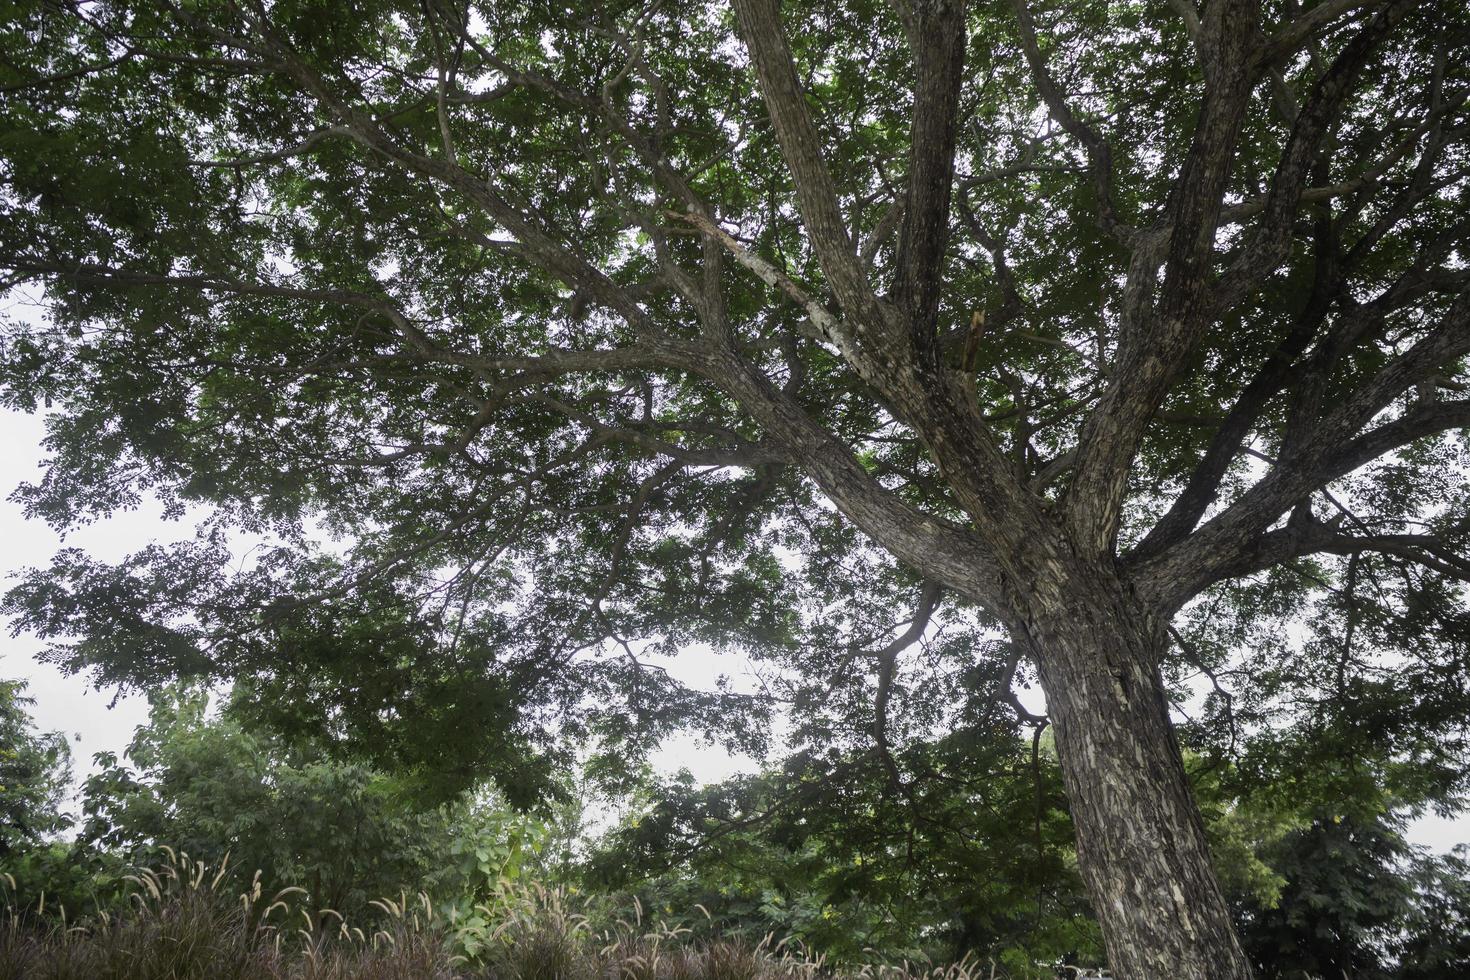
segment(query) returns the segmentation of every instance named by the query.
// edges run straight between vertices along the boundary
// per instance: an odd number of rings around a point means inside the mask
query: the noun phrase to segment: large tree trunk
[[[1076,830],[1080,868],[1102,927],[1112,971],[1125,980],[1247,980],[1252,972],[1238,940],[1210,858],[1202,821],[1189,785],[1169,715],[1158,662],[1165,648],[1163,630],[1146,615],[1117,598],[1119,590],[1104,588],[1116,598],[1074,602],[1043,617],[1032,616],[1023,631],[1040,672]]]

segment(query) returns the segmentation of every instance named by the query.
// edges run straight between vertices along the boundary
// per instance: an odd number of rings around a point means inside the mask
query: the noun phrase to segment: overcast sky
[[[84,677],[66,677],[54,668],[35,659],[43,644],[33,636],[9,637],[9,627],[0,643],[0,678],[24,678],[28,683],[28,694],[36,700],[32,711],[40,729],[62,731],[72,737],[78,784],[91,768],[92,755],[105,750],[123,754],[137,726],[147,720],[147,702],[138,695],[115,697],[116,692],[92,690]],[[64,545],[79,547],[101,560],[116,560],[154,541],[165,542],[192,536],[193,518],[175,522],[163,520],[161,506],[150,502],[136,510],[121,513],[69,533]],[[0,487],[6,498],[18,484],[36,479],[42,473],[44,424],[40,418],[0,408]],[[0,569],[8,577],[25,567],[45,564],[64,541],[44,522],[26,519],[21,507],[7,499],[0,503]],[[703,745],[691,738],[679,738],[665,745],[656,756],[656,765],[667,772],[686,766],[701,781],[713,781],[753,768],[752,760],[731,756],[721,748]],[[708,687],[721,672],[735,675],[737,683],[750,680],[748,665],[700,651],[687,651],[668,665],[675,677],[693,686]],[[1450,821],[1428,815],[1415,824],[1410,839],[1441,851],[1470,840],[1470,816]]]

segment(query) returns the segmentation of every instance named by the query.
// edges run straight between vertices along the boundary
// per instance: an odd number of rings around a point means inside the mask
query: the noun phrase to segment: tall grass
[[[225,868],[213,870],[171,850],[163,867],[130,876],[130,902],[126,910],[69,923],[64,913],[47,916],[44,898],[32,909],[6,904],[0,923],[0,980],[530,980],[971,980],[999,980],[995,966],[968,961],[941,967],[903,963],[834,971],[820,957],[769,936],[757,944],[714,937],[695,941],[687,928],[647,923],[635,902],[632,916],[598,931],[563,890],[507,885],[468,915],[439,913],[426,895],[402,895],[373,902],[377,915],[372,923],[350,923],[334,910],[309,908],[304,891],[291,887],[267,895],[257,875],[243,894],[231,895]],[[15,883],[0,873],[1,898],[15,894]]]
[[[443,934],[417,911],[388,918],[370,933],[349,925],[331,910],[309,911],[302,906],[303,889],[285,888],[266,897],[257,875],[246,892],[232,898],[221,886],[227,879],[225,867],[214,871],[184,855],[169,853],[169,862],[157,870],[143,870],[127,878],[133,886],[126,911],[100,913],[81,923],[68,922],[66,915],[45,917],[44,896],[35,908],[18,909],[7,904],[0,926],[0,980],[297,980],[449,980],[465,975],[456,969]],[[15,884],[0,874],[0,886]]]

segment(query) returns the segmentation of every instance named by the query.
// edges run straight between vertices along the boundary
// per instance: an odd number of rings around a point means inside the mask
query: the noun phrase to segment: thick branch
[[[1132,323],[1125,320],[1110,385],[1082,429],[1076,471],[1066,499],[1068,529],[1083,554],[1102,555],[1113,548],[1129,470],[1147,424],[1210,322],[1204,314],[1221,205],[1252,84],[1245,63],[1257,23],[1257,0],[1224,0],[1212,5],[1202,35],[1211,64],[1202,108],[1191,146],[1172,193],[1169,248],[1164,281],[1156,310]]]
[[[908,190],[896,254],[897,271],[893,288],[893,301],[909,318],[909,331],[916,349],[927,355],[933,352],[943,261],[949,237],[950,209],[953,185],[959,87],[962,77],[966,37],[964,0],[946,0],[922,5],[916,12],[921,43],[914,53],[917,74],[910,134]]]
[[[1141,564],[1135,576],[1139,589],[1161,608],[1173,609],[1215,582],[1259,570],[1280,560],[1266,543],[1282,541],[1265,533],[1286,512],[1313,493],[1354,470],[1419,439],[1453,429],[1470,427],[1470,399],[1423,403],[1353,439],[1308,439],[1309,455],[1279,462],[1267,475],[1229,507],[1165,554]]]
[[[743,39],[754,63],[761,92],[794,184],[803,223],[815,253],[841,307],[857,323],[857,330],[882,335],[892,332],[891,317],[871,287],[839,206],[835,187],[821,152],[820,139],[798,79],[775,0],[734,0]],[[863,374],[862,362],[853,365]]]
[[[971,530],[918,510],[884,489],[844,445],[809,416],[789,393],[782,391],[723,344],[712,349],[706,345],[707,359],[698,372],[733,396],[773,438],[789,449],[798,464],[856,527],[903,562],[969,599],[993,610],[1001,597],[1000,573],[992,553]]]
[[[1445,546],[1437,536],[1417,534],[1344,534],[1310,516],[1308,509],[1304,506],[1297,512],[1303,515],[1299,520],[1296,515],[1285,526],[1261,536],[1248,550],[1237,556],[1228,569],[1222,569],[1216,581],[1258,573],[1282,563],[1316,554],[1355,556],[1364,552],[1373,552],[1405,559],[1444,576],[1463,582],[1470,582],[1470,563],[1464,556]]]

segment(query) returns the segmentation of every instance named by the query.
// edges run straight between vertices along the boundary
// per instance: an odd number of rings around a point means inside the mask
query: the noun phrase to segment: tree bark
[[[1101,925],[1112,971],[1125,980],[1248,980],[1253,972],[1240,945],[1212,864],[1202,821],[1185,772],[1159,668],[1166,641],[1162,623],[1126,599],[1125,592],[1109,583],[1090,595],[1019,624],[1040,673],[1076,831],[1079,866]]]

